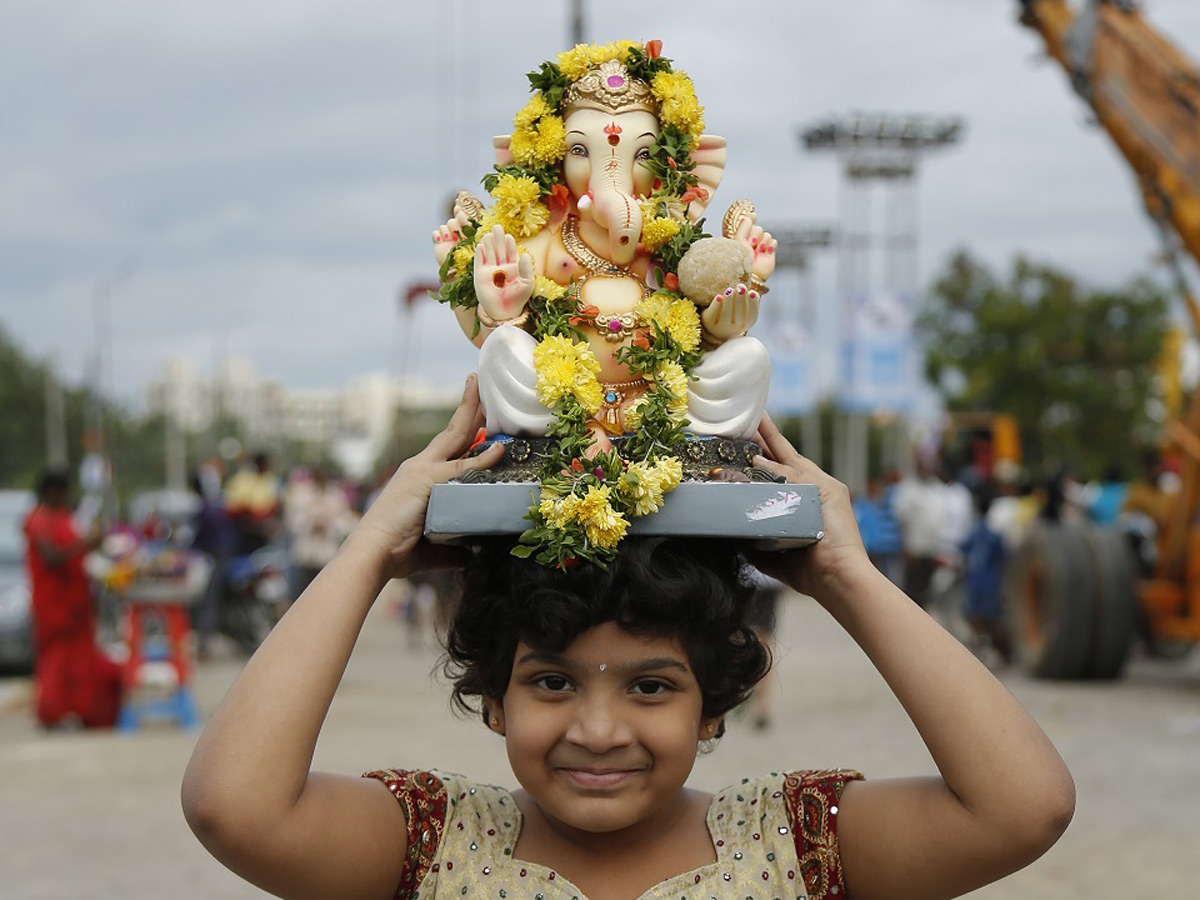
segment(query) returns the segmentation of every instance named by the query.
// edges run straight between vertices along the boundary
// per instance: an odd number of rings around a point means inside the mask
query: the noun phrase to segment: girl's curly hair
[[[483,700],[503,697],[509,682],[518,641],[542,651],[560,652],[588,628],[611,621],[633,634],[679,638],[683,645],[703,696],[702,715],[718,718],[744,701],[771,666],[770,652],[745,620],[752,589],[745,578],[746,560],[727,541],[657,538],[628,538],[607,570],[586,562],[562,571],[510,555],[511,541],[484,544],[463,572],[463,597],[448,631],[443,670],[453,685],[453,701],[461,710],[484,715]]]

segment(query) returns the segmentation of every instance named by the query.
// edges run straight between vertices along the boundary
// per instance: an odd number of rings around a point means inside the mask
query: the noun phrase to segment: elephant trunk
[[[618,265],[628,265],[633,261],[641,235],[643,220],[640,203],[633,196],[631,176],[618,165],[605,166],[598,179],[593,179],[591,190],[595,221],[607,230],[609,239],[609,258]]]

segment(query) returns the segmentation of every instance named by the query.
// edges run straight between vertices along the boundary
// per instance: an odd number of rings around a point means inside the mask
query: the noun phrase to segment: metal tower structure
[[[855,315],[852,305],[874,296],[889,296],[907,304],[910,315],[919,289],[917,194],[919,161],[929,152],[958,142],[965,126],[959,117],[901,116],[856,114],[800,129],[799,137],[804,150],[836,153],[842,165],[839,205],[838,280],[837,288],[843,341],[854,339]],[[838,419],[834,438],[835,471],[853,489],[863,489],[868,475],[869,412],[900,413],[885,406],[875,410],[848,410]],[[886,453],[893,465],[906,465],[902,434],[898,434]]]

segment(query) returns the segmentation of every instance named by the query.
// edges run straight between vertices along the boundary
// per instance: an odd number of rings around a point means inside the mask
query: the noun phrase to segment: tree
[[[1036,466],[1071,464],[1083,477],[1096,477],[1108,463],[1126,463],[1132,471],[1142,448],[1155,442],[1162,422],[1156,364],[1168,325],[1168,302],[1162,290],[1147,278],[1137,278],[1119,290],[1094,290],[1052,267],[1018,258],[1008,279],[1003,282],[965,252],[957,253],[937,278],[917,323],[925,347],[925,373],[952,411],[982,410],[1011,414],[1018,422],[1027,463]]]

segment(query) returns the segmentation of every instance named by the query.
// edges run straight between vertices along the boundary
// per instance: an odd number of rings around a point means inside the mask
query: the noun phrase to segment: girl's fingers
[[[465,442],[476,433],[481,412],[476,374],[472,373],[467,378],[461,402],[444,430],[434,437],[430,442],[427,451],[441,459],[448,459],[458,456],[465,448]]]

